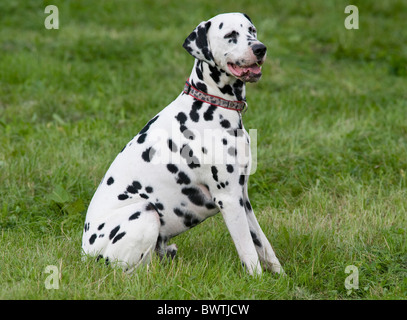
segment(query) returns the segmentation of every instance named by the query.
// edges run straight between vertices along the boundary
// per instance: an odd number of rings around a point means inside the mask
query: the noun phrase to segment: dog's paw
[[[166,247],[166,256],[169,258],[174,259],[178,249],[176,245],[177,244],[173,244]]]

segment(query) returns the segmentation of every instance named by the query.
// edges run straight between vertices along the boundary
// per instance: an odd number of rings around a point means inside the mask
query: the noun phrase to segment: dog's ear
[[[207,36],[208,31],[211,25],[211,21],[202,21],[194,30],[185,40],[183,46],[192,56],[199,60],[205,61],[214,67],[214,61],[213,56],[211,52],[210,47]]]
[[[250,23],[253,23],[251,19],[247,14],[243,13],[243,14],[247,19],[248,21],[249,19]]]

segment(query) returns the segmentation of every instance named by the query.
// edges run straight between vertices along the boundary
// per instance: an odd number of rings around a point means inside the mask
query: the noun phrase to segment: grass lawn
[[[108,1],[103,0],[65,1],[20,1],[0,1],[0,299],[406,299],[407,290],[407,3],[403,0],[378,1],[358,0],[351,2],[359,8],[359,30],[347,30],[344,26],[346,1],[307,0],[301,1],[274,0],[242,1]],[[233,243],[220,214],[173,240],[180,248],[174,261],[161,263],[155,259],[149,268],[127,275],[98,263],[81,260],[81,238],[87,205],[110,163],[127,142],[157,113],[180,93],[192,67],[193,59],[182,47],[183,41],[198,23],[220,13],[234,11],[246,12],[257,26],[259,37],[268,47],[268,59],[263,68],[263,78],[258,84],[247,86],[248,111],[244,117],[246,129],[257,129],[257,171],[251,176],[249,190],[253,208],[288,276],[282,277],[265,272],[261,278],[251,278],[242,269]],[[46,30],[44,8],[49,4],[57,5],[59,10],[59,30]],[[58,289],[46,289],[51,275],[57,275]],[[347,266],[356,266],[357,272],[344,273]],[[345,287],[346,278],[351,276],[353,288]],[[47,273],[47,266],[55,266],[54,272]],[[358,284],[352,277],[358,275]]]

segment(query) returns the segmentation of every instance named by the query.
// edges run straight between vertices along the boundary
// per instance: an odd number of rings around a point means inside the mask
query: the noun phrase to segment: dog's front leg
[[[223,203],[221,210],[222,215],[236,247],[238,254],[243,265],[251,275],[262,273],[261,267],[258,256],[250,232],[245,210],[240,206],[234,206]]]
[[[254,242],[259,258],[263,264],[265,268],[279,274],[284,274],[283,269],[269,241],[262,230],[253,211],[248,195],[247,183],[244,188],[244,201],[246,213],[247,218],[250,232]]]
[[[256,247],[259,257],[262,263],[264,263],[265,268],[279,274],[285,274],[278,259],[275,254],[273,249],[269,241],[262,230],[252,210],[251,209],[247,211],[247,217],[253,240],[257,244]]]

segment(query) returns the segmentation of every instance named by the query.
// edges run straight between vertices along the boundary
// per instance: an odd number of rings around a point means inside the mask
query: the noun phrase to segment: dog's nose
[[[256,44],[252,46],[252,49],[255,56],[259,59],[263,58],[266,53],[267,49],[267,48],[264,44],[260,43],[261,44]]]

